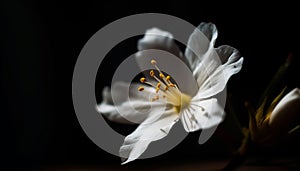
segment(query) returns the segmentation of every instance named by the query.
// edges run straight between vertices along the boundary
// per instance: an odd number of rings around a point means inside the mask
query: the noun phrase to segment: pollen
[[[153,70],[151,70],[149,74],[150,74],[150,75],[152,78],[155,74]]]
[[[144,89],[143,85],[142,87],[141,85],[139,88],[138,86],[138,91],[143,91]]]
[[[166,79],[169,83],[171,77],[168,75],[166,78]]]
[[[160,82],[156,84],[158,85],[155,87],[159,89],[161,87],[161,83]]]
[[[152,65],[156,65],[157,64],[156,60],[153,60],[152,58],[151,63]]]
[[[164,74],[160,73],[159,76],[160,78],[164,78],[165,77]]]
[[[169,86],[171,87],[175,87],[175,84],[170,83]]]
[[[146,81],[146,78],[142,77],[141,79],[140,77],[140,82],[143,83],[147,82]]]

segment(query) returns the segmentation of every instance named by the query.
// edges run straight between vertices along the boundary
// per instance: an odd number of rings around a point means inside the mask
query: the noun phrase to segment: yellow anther
[[[175,87],[175,84],[170,83],[169,86],[171,87]]]
[[[138,91],[143,91],[144,89],[143,85],[142,87],[141,85],[139,88],[138,86]]]
[[[168,75],[166,78],[167,81],[169,81],[171,77]]]
[[[164,76],[161,72],[159,75],[160,78],[164,78]]]
[[[164,90],[167,91],[168,89],[167,85],[166,87],[165,85]]]
[[[158,100],[159,98],[159,96],[155,96],[155,99]]]
[[[153,77],[154,75],[155,74],[153,70],[150,71],[150,76]]]
[[[158,90],[161,86],[161,83],[159,81],[159,84],[158,82],[156,87]]]
[[[142,77],[141,79],[140,77],[140,82],[143,83],[147,82],[146,81],[146,78]]]
[[[157,64],[156,60],[153,60],[152,58],[151,63],[152,65],[156,65]]]

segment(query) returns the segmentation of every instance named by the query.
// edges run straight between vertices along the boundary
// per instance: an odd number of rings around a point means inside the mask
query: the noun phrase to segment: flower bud
[[[274,142],[274,140],[278,138],[292,130],[300,124],[300,89],[295,88],[282,98],[281,98],[283,94],[285,89],[274,99],[271,105],[267,108],[266,113],[264,109],[266,102],[266,98],[260,106],[255,113],[249,112],[250,115],[249,126],[250,131],[252,140],[259,143]]]
[[[291,91],[285,96],[281,99],[272,112],[270,116],[269,123],[270,128],[274,131],[286,132],[290,130],[297,125],[300,124],[300,89],[296,88]]]

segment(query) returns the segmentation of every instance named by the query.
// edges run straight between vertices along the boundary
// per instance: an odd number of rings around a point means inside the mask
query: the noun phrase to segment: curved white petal
[[[243,58],[242,58],[237,50],[229,46],[221,46],[216,50],[220,55],[222,60],[227,62],[222,65],[218,67],[215,71],[209,72],[211,71],[207,72],[210,74],[204,73],[208,70],[203,70],[203,72],[198,75],[197,81],[199,86],[199,90],[197,94],[194,98],[196,100],[204,99],[215,95],[219,93],[224,90],[229,79],[232,75],[237,73],[241,70],[243,62]],[[213,60],[209,63],[211,64],[206,67],[210,68],[210,65],[214,65],[214,64]]]
[[[145,36],[141,39],[138,42],[138,50],[141,51],[149,49],[157,49],[167,51],[179,57],[180,56],[182,56],[180,50],[174,41],[173,36],[171,33],[161,30],[157,28],[152,28],[147,30],[146,31]]]
[[[155,107],[156,108],[160,108],[158,109],[164,110],[164,104],[156,102],[151,102],[151,105],[149,102],[133,101],[127,101],[118,106],[111,105],[106,103],[102,103],[95,108],[108,119],[115,122],[122,123],[130,124],[139,123],[143,122],[148,116],[151,109]]]
[[[285,129],[292,129],[292,127],[296,125],[295,124],[299,125],[300,119],[300,89],[296,88],[295,88],[282,98],[278,104],[277,104],[272,113],[270,117],[269,123],[270,127],[277,129],[279,129],[282,131],[288,131]]]
[[[145,151],[150,143],[154,141],[158,140],[167,136],[169,132],[173,125],[177,122],[178,116],[177,114],[170,110],[165,112],[158,120],[155,115],[156,110],[152,111],[150,117],[148,118],[141,124],[139,126],[135,131],[126,137],[123,144],[120,149],[119,154],[120,152],[120,157],[128,159],[126,161],[121,164],[123,164],[127,163],[136,159]]]
[[[192,70],[195,70],[199,63],[204,60],[208,56],[210,49],[212,49],[214,45],[216,39],[218,35],[218,33],[217,29],[215,25],[211,23],[205,23],[203,22],[195,29],[189,38],[185,52],[185,56],[187,59]]]
[[[241,56],[238,50],[228,45],[222,45],[217,48],[215,48],[215,50],[218,55],[219,59],[220,59],[222,64],[226,63],[231,56],[234,55],[234,59],[231,59],[233,63],[234,62],[237,61],[240,57]]]
[[[157,28],[147,29],[144,37],[138,41],[138,51],[135,55],[135,58],[138,65],[142,71],[152,68],[152,65],[150,65],[150,61],[155,58],[160,58],[162,59],[167,56],[180,59],[184,64],[188,66],[188,62],[187,62],[186,58],[184,58],[182,53],[179,48],[176,44],[174,40],[173,35],[170,33]]]
[[[223,108],[219,105],[216,98],[211,98],[211,99],[199,101],[200,102],[191,101],[190,107],[182,111],[181,116],[181,120],[184,127],[187,132],[192,132],[196,131],[200,129],[205,129],[210,128],[217,125],[222,121],[224,116],[224,112]]]
[[[142,85],[134,83],[130,85],[127,83],[122,82],[118,82],[113,85],[114,94],[114,98],[112,98],[111,90],[107,87],[103,89],[103,102],[98,105],[96,109],[107,118],[112,121],[122,123],[140,123],[145,120],[152,108],[159,108],[160,110],[164,110],[165,105],[162,101],[150,102],[150,98],[155,95],[155,90],[151,87],[143,85],[145,91],[139,92],[138,87]]]
[[[193,76],[196,78],[198,86],[201,87],[204,82],[217,70],[217,68],[221,66],[222,64],[220,59],[216,52],[212,49],[204,55],[200,63],[198,63],[198,64],[193,71]]]

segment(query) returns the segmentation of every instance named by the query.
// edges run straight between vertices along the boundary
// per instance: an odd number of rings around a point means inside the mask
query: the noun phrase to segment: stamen
[[[155,88],[156,86],[153,84],[149,82],[145,81],[145,85],[146,84]]]
[[[158,63],[154,60],[151,60],[151,64],[155,66],[153,67],[157,68],[155,69],[158,70],[160,74],[159,75],[160,77],[166,85],[168,84],[167,80],[166,80],[164,75],[161,71],[156,64]],[[160,80],[159,82],[161,82]],[[151,73],[150,74],[151,76]]]
[[[156,65],[157,64],[156,60],[153,60],[152,58],[151,63],[152,65]]]
[[[186,95],[182,97],[188,96],[185,99],[179,98],[183,95],[176,85],[171,82],[171,78],[169,75],[165,76],[163,72],[158,68],[156,59],[155,61],[153,58],[150,62],[155,68],[158,72],[158,76],[156,76],[156,71],[152,70],[150,70],[149,74],[153,79],[157,81],[157,83],[152,83],[148,81],[145,77],[140,78],[140,82],[149,85],[154,88],[155,88],[155,91],[156,95],[149,100],[153,102],[159,100],[159,98],[162,98],[167,99],[168,103],[172,105],[177,109],[184,108],[188,105],[189,105],[190,100],[189,96]],[[142,86],[138,87],[138,91],[143,91],[145,87]],[[182,102],[184,104],[181,104],[181,100]],[[161,92],[158,91],[161,90]]]
[[[167,86],[166,84],[159,79],[154,75],[153,77],[156,81],[162,85]]]
[[[153,77],[154,75],[155,74],[153,70],[150,71],[150,76]]]
[[[141,79],[140,77],[140,82],[143,83],[147,82],[146,81],[146,78],[142,77]]]
[[[156,88],[160,89],[161,85],[160,81],[159,84],[158,82]]]
[[[166,78],[166,79],[169,83],[171,77],[168,75]]]
[[[143,91],[144,89],[143,85],[142,87],[141,85],[139,88],[138,86],[138,91]]]
[[[164,74],[160,73],[159,76],[160,78],[164,78],[165,77]]]

